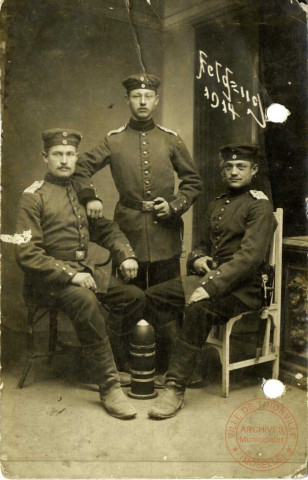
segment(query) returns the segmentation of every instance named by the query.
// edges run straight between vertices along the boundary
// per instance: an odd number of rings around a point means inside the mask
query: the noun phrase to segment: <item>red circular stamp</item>
[[[229,417],[225,429],[225,438],[226,444],[231,455],[239,464],[248,469],[256,471],[263,471],[274,470],[288,461],[293,454],[297,446],[298,436],[298,430],[296,422],[292,414],[289,409],[280,403],[274,400],[265,398],[257,398],[245,402],[235,409]]]

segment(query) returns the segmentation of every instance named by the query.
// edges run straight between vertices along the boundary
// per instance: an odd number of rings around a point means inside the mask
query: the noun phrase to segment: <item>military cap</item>
[[[73,130],[56,128],[54,129],[47,130],[42,133],[42,137],[44,144],[44,148],[47,149],[53,146],[60,145],[71,145],[77,148],[81,140],[82,136],[80,132]]]
[[[221,156],[224,161],[237,160],[254,160],[257,154],[258,150],[258,146],[250,144],[230,144],[220,148],[219,151]]]
[[[161,83],[160,79],[154,75],[145,73],[141,73],[139,74],[135,74],[130,76],[124,80],[123,79],[122,85],[126,88],[127,92],[127,93],[135,89],[147,89],[157,91],[157,90]]]

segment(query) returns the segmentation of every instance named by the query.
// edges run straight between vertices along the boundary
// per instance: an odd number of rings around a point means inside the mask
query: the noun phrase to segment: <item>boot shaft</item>
[[[200,349],[189,344],[178,338],[175,343],[171,357],[168,370],[166,376],[166,386],[170,387],[168,386],[176,385],[176,387],[185,390],[188,381],[194,369],[196,362],[201,351]]]

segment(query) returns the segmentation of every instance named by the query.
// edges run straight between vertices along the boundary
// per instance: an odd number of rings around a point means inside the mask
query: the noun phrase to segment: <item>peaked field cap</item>
[[[82,134],[79,132],[74,130],[58,128],[54,128],[56,129],[51,129],[47,130],[42,133],[42,137],[44,144],[44,148],[49,148],[53,146],[60,145],[71,145],[77,148],[82,138]]]
[[[253,144],[230,144],[220,148],[219,151],[224,161],[240,159],[245,160],[245,159],[250,160],[254,160],[258,152],[258,146]]]
[[[137,89],[148,89],[157,91],[157,90],[161,83],[160,79],[154,75],[145,73],[141,73],[139,74],[135,74],[128,77],[124,80],[123,79],[122,84],[126,89],[128,93],[132,90]]]

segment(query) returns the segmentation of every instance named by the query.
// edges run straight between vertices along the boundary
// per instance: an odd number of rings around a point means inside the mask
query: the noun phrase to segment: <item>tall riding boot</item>
[[[110,415],[122,419],[127,419],[135,417],[137,413],[134,407],[132,406],[123,392],[120,385],[120,378],[116,368],[109,340],[108,337],[101,342],[91,345],[85,346],[84,350],[92,367],[92,371],[91,373],[93,380],[99,385],[100,397],[104,407]]]
[[[166,375],[166,379],[165,390],[148,412],[149,417],[159,419],[164,419],[172,417],[176,415],[178,411],[182,406],[184,401],[184,394],[187,383],[188,380],[193,371],[197,357],[200,351],[200,349],[184,342],[180,339],[177,339],[171,359],[169,368]]]
[[[120,334],[112,329],[108,325],[106,329],[110,341],[114,357],[115,362],[118,370],[122,372],[130,372],[130,343],[132,332],[129,332],[124,334]]]
[[[161,389],[165,387],[165,378],[166,374],[160,372],[165,372],[168,368],[173,349],[177,338],[181,337],[181,329],[177,320],[173,320],[160,328],[157,334],[157,343],[158,345],[156,353],[157,363],[157,367],[158,375],[156,375],[154,383],[155,388]]]

